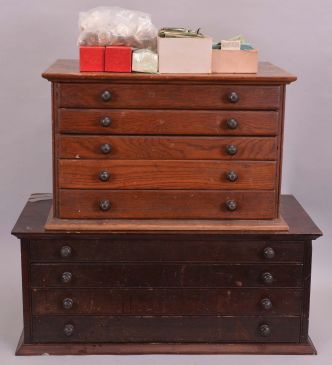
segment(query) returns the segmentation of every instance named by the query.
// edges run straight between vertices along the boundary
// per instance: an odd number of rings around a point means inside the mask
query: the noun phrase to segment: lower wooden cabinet
[[[121,232],[65,232],[45,231],[44,225],[51,207],[51,201],[28,202],[12,233],[21,239],[24,331],[16,354],[27,354],[136,353],[262,353],[307,354],[316,352],[308,336],[312,241],[322,234],[294,198],[286,195],[281,202],[282,215],[289,226],[289,231],[252,232],[185,232],[181,231]]]

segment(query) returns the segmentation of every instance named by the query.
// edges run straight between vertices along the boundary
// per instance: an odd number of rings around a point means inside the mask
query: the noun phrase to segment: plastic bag
[[[156,51],[157,43],[157,28],[152,24],[150,15],[142,12],[125,9],[118,7],[98,7],[79,14],[79,25],[80,31],[78,44],[84,46],[101,46],[120,45],[138,48],[148,48]]]
[[[156,73],[158,72],[158,54],[148,49],[138,49],[133,52],[132,65],[132,70],[135,72]]]

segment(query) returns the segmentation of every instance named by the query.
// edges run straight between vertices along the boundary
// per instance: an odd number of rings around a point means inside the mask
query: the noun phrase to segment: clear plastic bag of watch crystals
[[[79,14],[79,27],[80,31],[78,44],[82,46],[101,46],[122,45],[141,49],[144,48],[155,50],[157,46],[157,28],[153,25],[149,14],[137,11],[134,11],[118,7],[98,7]]]

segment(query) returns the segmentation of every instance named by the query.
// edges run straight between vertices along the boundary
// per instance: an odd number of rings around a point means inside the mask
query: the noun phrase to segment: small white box
[[[211,73],[212,55],[212,38],[208,37],[200,38],[166,38],[158,37],[159,72],[160,73]]]

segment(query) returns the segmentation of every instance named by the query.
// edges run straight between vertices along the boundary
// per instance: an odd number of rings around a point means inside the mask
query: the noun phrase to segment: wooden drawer
[[[301,287],[303,282],[302,273],[302,265],[271,265],[263,264],[259,265],[217,264],[166,264],[162,263],[125,264],[121,263],[115,264],[106,263],[92,264],[79,264],[70,263],[65,264],[31,264],[31,287],[113,287],[117,288],[126,287],[146,288],[171,287],[177,288],[196,287]],[[272,278],[268,283],[263,277],[264,272],[272,274]],[[64,282],[63,273],[71,273],[65,275],[68,280]]]
[[[278,135],[278,124],[279,116],[278,112],[272,111],[193,111],[187,110],[183,111],[175,110],[111,110],[63,109],[58,109],[58,130],[62,133],[97,134],[144,135],[214,135],[218,136],[227,135],[259,136]],[[237,124],[234,129],[228,126],[227,121],[231,119],[235,119]],[[101,121],[106,117],[110,119],[110,124],[106,126],[101,125]]]
[[[215,160],[275,160],[277,157],[277,141],[276,137],[169,137],[144,136],[81,136],[77,135],[73,136],[66,136],[60,135],[57,140],[59,151],[59,158],[66,159],[91,159],[124,160]],[[102,152],[102,148],[105,144],[109,145],[111,149],[110,153],[106,154]],[[231,154],[230,147],[235,148],[236,154]]]
[[[116,317],[102,316],[44,316],[33,318],[33,342],[43,343],[52,342],[131,342],[237,342],[298,342],[300,330],[300,317],[243,317],[193,316],[180,317],[174,316],[145,317],[137,316],[120,316]],[[261,325],[268,325],[271,332],[269,336],[265,337],[261,335],[260,330]],[[66,328],[70,336],[65,336],[65,327],[69,324]]]
[[[301,315],[301,310],[303,291],[298,289],[246,289],[235,288],[231,289],[110,289],[32,289],[32,311],[34,315],[59,315],[63,314],[88,315],[242,315]]]
[[[58,160],[59,188],[68,189],[180,189],[216,189],[239,190],[243,189],[270,190],[275,189],[276,161],[265,162],[259,161],[251,162],[204,160],[110,160]],[[227,174],[232,171],[236,172],[237,177],[236,181],[230,181]],[[109,174],[109,179],[105,181],[100,180],[100,173],[104,171]]]
[[[144,218],[155,219],[160,218],[169,219],[273,219],[276,214],[276,195],[274,191],[231,191],[201,190],[81,190],[67,190],[61,189],[59,193],[59,218],[74,218],[78,219],[89,218],[99,218],[103,219],[114,218],[139,219]],[[227,205],[234,201],[237,209],[230,211]],[[105,210],[100,209],[102,202],[108,205]],[[67,184],[70,186],[70,179]]]
[[[137,83],[133,84],[97,83],[58,83],[59,106],[66,108],[122,108],[129,109],[133,108],[170,109],[263,109],[270,109],[274,110],[280,108],[281,98],[281,93],[280,86],[258,86],[223,84],[187,84],[141,84]],[[232,92],[236,92],[239,98],[238,102],[233,103],[229,101],[228,96]],[[108,90],[111,94],[110,100],[104,101],[101,95]]]
[[[119,262],[145,262],[149,261],[162,262],[236,262],[242,263],[249,262],[303,263],[304,241],[290,241],[254,240],[247,238],[242,240],[222,239],[197,234],[191,235],[160,235],[154,238],[143,234],[129,236],[113,237],[111,236],[107,239],[72,239],[68,237],[61,239],[33,240],[30,243],[30,261],[35,262],[69,262],[81,261],[96,262],[100,261]],[[275,256],[270,258],[266,252],[267,248],[272,248]],[[67,249],[62,249],[69,246],[69,254]]]

